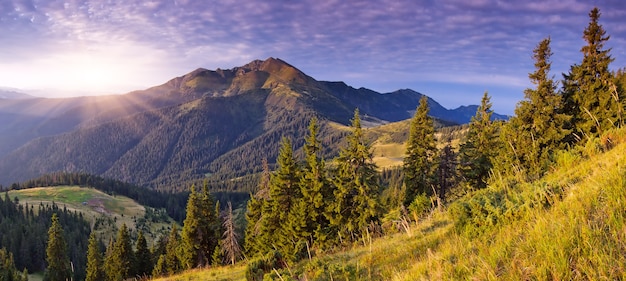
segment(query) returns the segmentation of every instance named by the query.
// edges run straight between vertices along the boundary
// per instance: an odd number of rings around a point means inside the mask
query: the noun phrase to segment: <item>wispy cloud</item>
[[[570,64],[580,62],[581,33],[588,22],[587,14],[594,4],[584,0],[513,1],[497,0],[457,0],[435,1],[428,0],[316,1],[311,0],[295,1],[233,1],[152,0],[148,1],[98,0],[8,0],[0,2],[0,73],[13,73],[10,79],[0,77],[0,84],[32,80],[29,74],[41,69],[50,72],[58,58],[59,65],[72,54],[84,60],[107,61],[110,68],[117,66],[130,82],[120,80],[120,84],[139,84],[150,86],[199,67],[214,68],[228,68],[271,56],[282,58],[317,78],[328,80],[343,80],[356,87],[363,86],[385,91],[417,85],[427,79],[439,83],[447,81],[455,85],[484,83],[486,88],[510,85],[511,90],[519,91],[532,68],[531,51],[541,39],[551,36],[553,45],[554,74],[567,70]],[[601,22],[610,35],[616,66],[626,66],[626,55],[623,47],[626,42],[626,8],[620,0],[603,0],[596,3],[602,12]],[[483,92],[474,93],[478,98]]]

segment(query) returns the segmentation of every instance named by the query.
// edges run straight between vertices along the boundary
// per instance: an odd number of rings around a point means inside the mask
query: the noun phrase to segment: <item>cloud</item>
[[[88,54],[124,64],[130,69],[151,69],[155,76],[172,77],[181,75],[198,67],[227,68],[243,64],[253,59],[280,57],[317,78],[327,80],[345,80],[354,86],[380,85],[386,88],[405,88],[427,79],[455,84],[486,83],[485,88],[510,83],[518,87],[523,84],[532,68],[531,51],[541,39],[551,36],[555,74],[567,70],[568,66],[580,60],[581,34],[588,21],[587,13],[594,5],[584,0],[545,1],[465,0],[432,1],[428,0],[317,1],[309,0],[256,1],[110,0],[43,1],[9,0],[0,3],[0,67],[0,71],[6,71],[6,65],[18,62],[31,67],[19,68],[28,71],[42,67],[41,61],[47,56],[62,58],[69,53]],[[623,46],[626,42],[626,28],[623,22],[626,12],[624,5],[619,0],[604,0],[598,2],[602,12],[601,22],[611,37],[610,44],[618,66],[626,66]],[[128,74],[130,80],[148,79]]]

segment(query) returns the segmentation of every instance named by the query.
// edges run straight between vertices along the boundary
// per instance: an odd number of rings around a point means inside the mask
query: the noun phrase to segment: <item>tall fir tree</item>
[[[152,256],[150,251],[148,247],[146,239],[142,231],[140,231],[137,238],[134,256],[135,258],[135,267],[134,271],[136,276],[143,277],[148,277],[151,273],[153,269]]]
[[[563,109],[562,97],[556,90],[556,85],[549,73],[551,68],[550,58],[552,54],[550,46],[550,38],[546,38],[539,43],[532,53],[535,61],[535,72],[529,74],[529,79],[537,88],[525,90],[525,100],[519,102],[515,110],[515,116],[510,119],[502,135],[509,143],[506,147],[508,157],[516,157],[511,161],[506,161],[520,167],[531,178],[536,178],[540,176],[547,170],[553,151],[563,147],[564,141],[569,132],[566,128],[571,121],[571,116],[565,113]]]
[[[104,262],[104,266],[105,280],[109,281],[120,280],[124,280],[120,270],[119,260],[115,256],[115,240],[111,239],[108,244],[106,248]]]
[[[429,110],[427,96],[422,96],[420,103],[411,121],[409,136],[407,143],[406,154],[403,162],[405,193],[404,204],[407,208],[418,194],[432,195],[436,183],[437,159],[436,160],[437,149],[435,143],[434,129],[433,120],[428,116]]]
[[[247,204],[246,213],[246,220],[247,224],[244,235],[244,247],[245,251],[248,255],[253,256],[261,252],[265,248],[264,239],[265,233],[261,232],[264,218],[263,213],[264,206],[269,198],[269,186],[271,173],[266,159],[263,159],[263,168],[259,182],[257,191],[255,194],[251,194],[250,199]]]
[[[189,269],[197,267],[206,266],[210,264],[212,255],[218,243],[220,235],[219,228],[220,223],[215,208],[215,203],[208,189],[208,183],[205,181],[201,193],[197,193],[195,186],[192,185],[187,205],[187,211],[183,226],[181,237],[181,262],[184,269]]]
[[[347,147],[343,148],[336,160],[337,169],[334,181],[336,188],[334,192],[334,201],[329,205],[330,215],[330,226],[338,229],[339,239],[353,241],[358,238],[370,223],[378,219],[378,195],[380,190],[378,174],[376,170],[376,166],[373,162],[370,144],[366,142],[362,128],[358,109],[356,109],[352,121],[352,132],[348,137]]]
[[[493,165],[492,161],[499,149],[496,127],[491,120],[492,115],[490,98],[487,92],[485,92],[475,115],[470,121],[469,128],[464,141],[460,146],[459,152],[460,164],[460,173],[466,183],[473,189],[480,189],[485,187]]]
[[[65,239],[63,230],[59,221],[57,214],[53,214],[51,219],[52,223],[48,231],[48,244],[46,250],[46,260],[48,265],[44,274],[44,281],[62,281],[69,280],[72,276],[69,257],[67,251],[67,244]]]
[[[438,169],[437,173],[438,177],[438,185],[439,187],[437,192],[438,199],[439,197],[441,201],[445,201],[447,195],[452,188],[457,184],[458,180],[458,155],[454,150],[452,146],[452,140],[449,136],[446,144],[441,150],[439,154],[439,163],[437,167]]]
[[[132,242],[130,236],[130,232],[126,224],[123,224],[121,228],[119,229],[114,243],[112,251],[106,261],[107,265],[105,266],[107,279],[115,281],[118,280],[123,280],[133,276],[132,271],[134,263],[134,255],[132,247]]]
[[[332,199],[333,194],[332,187],[328,177],[325,161],[321,158],[322,144],[318,138],[319,130],[318,118],[311,118],[309,125],[309,132],[304,144],[305,158],[305,163],[300,182],[301,191],[303,199],[299,202],[299,213],[305,215],[304,220],[304,226],[301,230],[300,237],[306,240],[309,245],[318,244],[323,247],[329,237],[333,235],[329,230],[329,221],[326,213],[327,207]]]
[[[85,281],[104,281],[105,279],[103,264],[103,259],[102,254],[100,250],[98,241],[96,237],[95,232],[92,231],[89,238],[88,243],[87,258],[86,277]]]
[[[581,139],[586,136],[591,137],[599,135],[604,131],[624,123],[620,115],[624,108],[624,99],[612,93],[614,78],[608,67],[613,60],[610,54],[611,49],[603,47],[610,37],[599,23],[600,10],[596,7],[589,12],[590,21],[583,33],[583,38],[587,44],[581,48],[583,59],[581,65],[573,65],[568,74],[564,74],[563,87],[564,113],[570,112],[574,116],[572,125],[576,138],[571,140]]]
[[[297,202],[301,200],[302,196],[299,184],[300,180],[300,168],[294,157],[291,140],[283,137],[277,160],[277,169],[273,174],[270,182],[269,199],[263,211],[264,215],[268,218],[264,222],[264,232],[270,234],[269,239],[269,250],[276,247],[283,256],[291,260],[296,260],[302,249],[299,249],[299,242],[297,233],[297,229],[303,224],[302,220],[297,219],[293,216],[294,212],[301,211],[297,207]]]
[[[179,257],[181,254],[179,250],[181,243],[181,239],[176,225],[172,225],[172,228],[167,238],[167,242],[165,252],[165,254],[163,254],[159,257],[155,266],[152,272],[153,277],[162,276],[166,276],[178,273],[182,270],[182,265]]]

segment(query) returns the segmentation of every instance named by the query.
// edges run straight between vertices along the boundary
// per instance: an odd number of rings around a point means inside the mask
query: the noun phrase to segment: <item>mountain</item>
[[[0,88],[0,99],[29,99],[34,98],[33,96],[23,93],[17,91],[12,89],[4,89]]]
[[[346,129],[340,129],[332,123],[349,124],[355,108],[359,107],[363,120],[370,124],[381,124],[411,118],[422,94],[408,89],[384,94],[362,88],[356,89],[341,82],[318,81],[280,59],[270,58],[263,61],[257,60],[243,66],[227,70],[209,70],[200,68],[159,86],[118,96],[86,97],[61,99],[0,100],[0,116],[4,121],[0,127],[0,172],[2,185],[56,171],[85,172],[152,187],[167,186],[192,179],[222,179],[238,177],[260,170],[262,159],[266,158],[273,164],[281,137],[290,137],[296,150],[301,147],[309,120],[316,115],[320,120],[321,130],[320,135],[330,156],[337,152],[337,144],[346,133]],[[453,123],[467,122],[457,110],[448,110],[429,98],[432,116]]]

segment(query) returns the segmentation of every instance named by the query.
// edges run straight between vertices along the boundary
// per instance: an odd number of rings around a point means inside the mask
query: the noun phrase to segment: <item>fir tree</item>
[[[329,206],[330,210],[330,219],[331,227],[336,227],[339,231],[340,239],[347,239],[353,241],[360,236],[362,232],[372,221],[376,220],[378,215],[377,207],[377,202],[379,190],[378,182],[379,182],[376,166],[372,160],[372,154],[370,146],[365,140],[360,121],[359,112],[357,108],[352,119],[352,134],[348,136],[348,142],[347,147],[343,148],[336,160],[337,170],[334,182],[336,187],[334,191],[334,202]]]
[[[208,190],[208,185],[205,181],[201,194],[196,193],[195,186],[192,185],[187,205],[187,214],[183,224],[181,246],[181,263],[184,269],[190,269],[196,267],[210,265],[211,257],[219,240],[219,222],[213,199]]]
[[[48,264],[44,276],[44,281],[64,281],[71,278],[71,274],[70,261],[67,252],[67,246],[62,228],[56,213],[52,215],[52,223],[48,231],[48,245],[46,249],[46,260]]]
[[[457,154],[452,147],[451,138],[448,138],[448,142],[442,149],[440,153],[438,168],[438,180],[439,188],[437,196],[443,201],[445,201],[447,193],[449,192],[452,187],[456,185],[458,176],[457,170],[458,164]]]
[[[614,78],[609,69],[610,63],[614,60],[610,55],[611,48],[605,50],[604,46],[610,37],[599,23],[600,13],[596,6],[589,14],[590,21],[583,34],[583,38],[587,44],[581,48],[583,59],[581,64],[572,66],[569,73],[564,75],[563,86],[564,112],[571,112],[573,116],[573,129],[579,139],[585,136],[597,136],[603,131],[618,125],[622,122],[620,114],[624,108],[624,99],[619,96],[619,92],[613,93]]]
[[[304,147],[306,162],[302,174],[300,183],[302,198],[299,202],[299,213],[304,215],[302,227],[300,230],[300,238],[305,240],[308,244],[319,243],[321,246],[331,233],[328,232],[329,221],[326,215],[326,210],[333,195],[331,185],[327,174],[325,162],[320,155],[322,149],[322,145],[318,138],[319,127],[317,117],[310,120],[309,131]]]
[[[135,259],[135,275],[141,277],[146,277],[150,275],[153,269],[152,257],[149,249],[148,248],[147,242],[144,235],[142,231],[140,231],[137,238],[136,245],[136,250],[134,255]]]
[[[528,176],[535,178],[542,175],[547,169],[552,153],[556,149],[561,148],[565,137],[569,133],[565,128],[570,122],[571,117],[563,112],[562,97],[556,90],[556,85],[549,73],[551,66],[550,58],[552,54],[550,46],[550,38],[546,38],[540,42],[534,50],[535,72],[529,74],[530,80],[537,88],[525,90],[525,100],[518,103],[515,116],[511,118],[504,136],[510,144],[504,147],[514,150],[506,152],[509,157],[516,157],[515,161],[509,161],[518,165],[525,170]]]
[[[403,163],[405,192],[404,205],[408,207],[417,195],[422,194],[432,195],[436,180],[436,156],[437,150],[435,145],[434,128],[432,119],[428,115],[429,110],[428,103],[428,97],[422,96],[420,103],[411,122],[409,138],[407,144],[406,156]]]
[[[498,150],[498,143],[496,137],[496,127],[492,124],[491,117],[492,114],[490,98],[486,92],[485,92],[475,116],[471,120],[465,142],[461,144],[459,152],[460,156],[460,171],[462,176],[471,188],[479,189],[486,187],[488,177],[493,166],[492,161]]]
[[[298,249],[297,229],[303,222],[297,219],[293,216],[294,212],[300,213],[301,209],[297,208],[297,202],[301,200],[302,196],[299,184],[300,178],[300,169],[293,155],[293,151],[291,141],[283,137],[277,160],[278,168],[271,177],[269,195],[269,200],[264,206],[263,214],[265,217],[262,231],[267,234],[266,240],[268,244],[263,252],[267,252],[275,246],[285,258],[296,260],[302,249]]]
[[[266,159],[263,159],[263,163],[262,165],[263,169],[259,183],[257,192],[253,195],[251,194],[250,199],[247,204],[246,213],[246,219],[247,225],[245,231],[245,250],[247,254],[253,256],[258,253],[264,248],[262,242],[264,233],[261,232],[263,215],[262,217],[263,207],[269,198],[269,192],[270,174],[269,166]]]
[[[103,265],[103,258],[99,248],[98,242],[94,232],[92,231],[89,238],[88,243],[87,260],[86,277],[85,281],[103,281],[105,277],[104,272]]]
[[[26,269],[24,273],[21,273],[16,269],[14,261],[13,254],[4,248],[0,248],[0,280],[15,281],[28,281],[28,275]]]
[[[105,261],[105,274],[107,280],[123,280],[132,276],[132,272],[134,263],[134,258],[131,240],[129,230],[124,223],[120,229],[119,229],[115,240],[109,243],[107,250]]]

